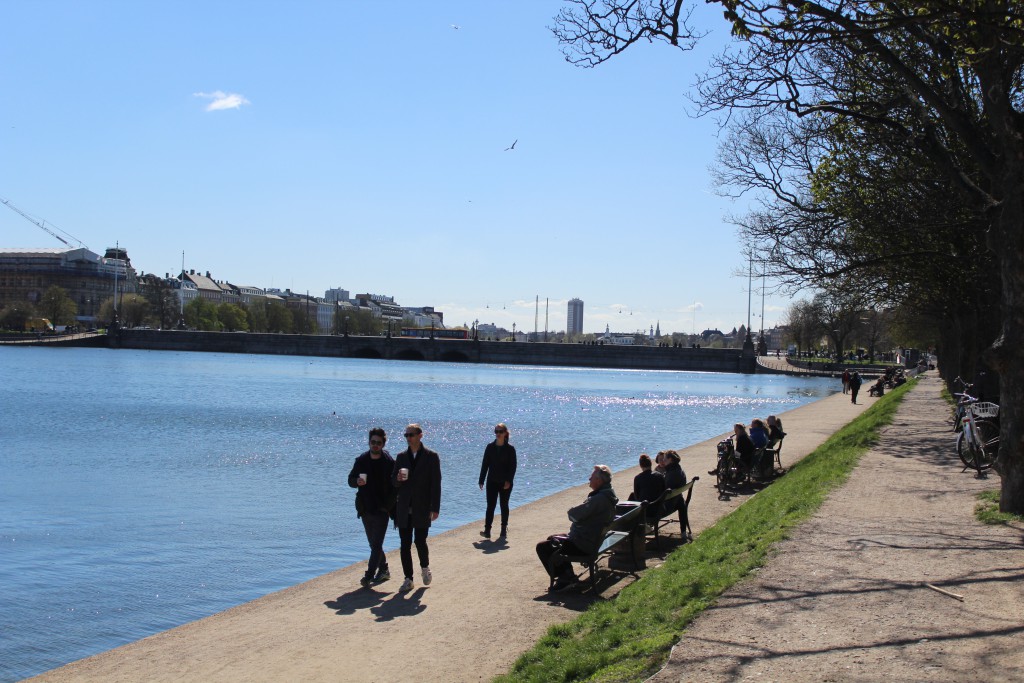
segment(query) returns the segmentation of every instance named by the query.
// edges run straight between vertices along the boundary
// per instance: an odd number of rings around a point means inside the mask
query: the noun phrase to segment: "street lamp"
[[[513,331],[512,340],[513,342],[516,341],[516,324],[517,323],[513,322]]]

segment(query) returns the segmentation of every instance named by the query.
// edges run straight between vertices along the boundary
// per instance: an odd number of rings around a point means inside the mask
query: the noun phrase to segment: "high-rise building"
[[[568,306],[568,311],[566,331],[567,334],[582,334],[583,330],[583,318],[584,302],[577,298],[569,299]]]

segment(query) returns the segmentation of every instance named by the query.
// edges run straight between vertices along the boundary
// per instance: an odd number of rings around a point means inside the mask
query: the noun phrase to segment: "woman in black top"
[[[486,487],[486,497],[487,503],[485,519],[485,527],[481,534],[484,538],[490,538],[496,504],[500,497],[501,513],[501,528],[500,537],[506,537],[509,515],[509,501],[517,465],[516,449],[508,443],[509,433],[507,427],[503,422],[494,427],[495,440],[486,446],[479,478],[479,485],[482,491]]]
[[[736,423],[734,427],[736,450],[739,454],[741,463],[749,472],[753,465],[753,460],[755,451],[755,447],[747,432],[745,425],[741,423]]]

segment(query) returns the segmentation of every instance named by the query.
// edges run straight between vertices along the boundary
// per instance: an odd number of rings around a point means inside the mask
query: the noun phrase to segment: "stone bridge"
[[[265,334],[260,333],[139,330],[122,329],[104,340],[112,348],[266,354],[423,361],[658,370],[676,370],[753,373],[757,367],[753,353],[737,349],[705,349],[665,347],[513,342],[391,337]]]

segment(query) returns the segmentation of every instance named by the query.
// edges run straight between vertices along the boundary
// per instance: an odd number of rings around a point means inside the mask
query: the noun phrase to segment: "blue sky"
[[[699,6],[700,23],[713,32],[695,52],[682,53],[662,45],[643,45],[593,70],[567,64],[550,29],[560,1],[202,2],[3,0],[0,87],[0,197],[79,238],[95,252],[120,243],[137,270],[162,274],[184,266],[236,283],[322,294],[329,287],[391,295],[402,305],[438,307],[449,324],[478,321],[533,330],[536,295],[540,297],[540,328],[544,329],[545,299],[550,299],[549,330],[564,330],[568,298],[585,300],[584,331],[635,331],[660,322],[662,332],[736,326],[747,320],[747,281],[736,231],[723,217],[744,208],[714,194],[709,174],[717,143],[715,122],[693,119],[686,93],[711,56],[729,37],[717,9]],[[13,211],[0,211],[0,247],[61,246]],[[767,296],[765,326],[779,321],[789,300]],[[755,290],[753,328],[759,327],[760,291]]]

